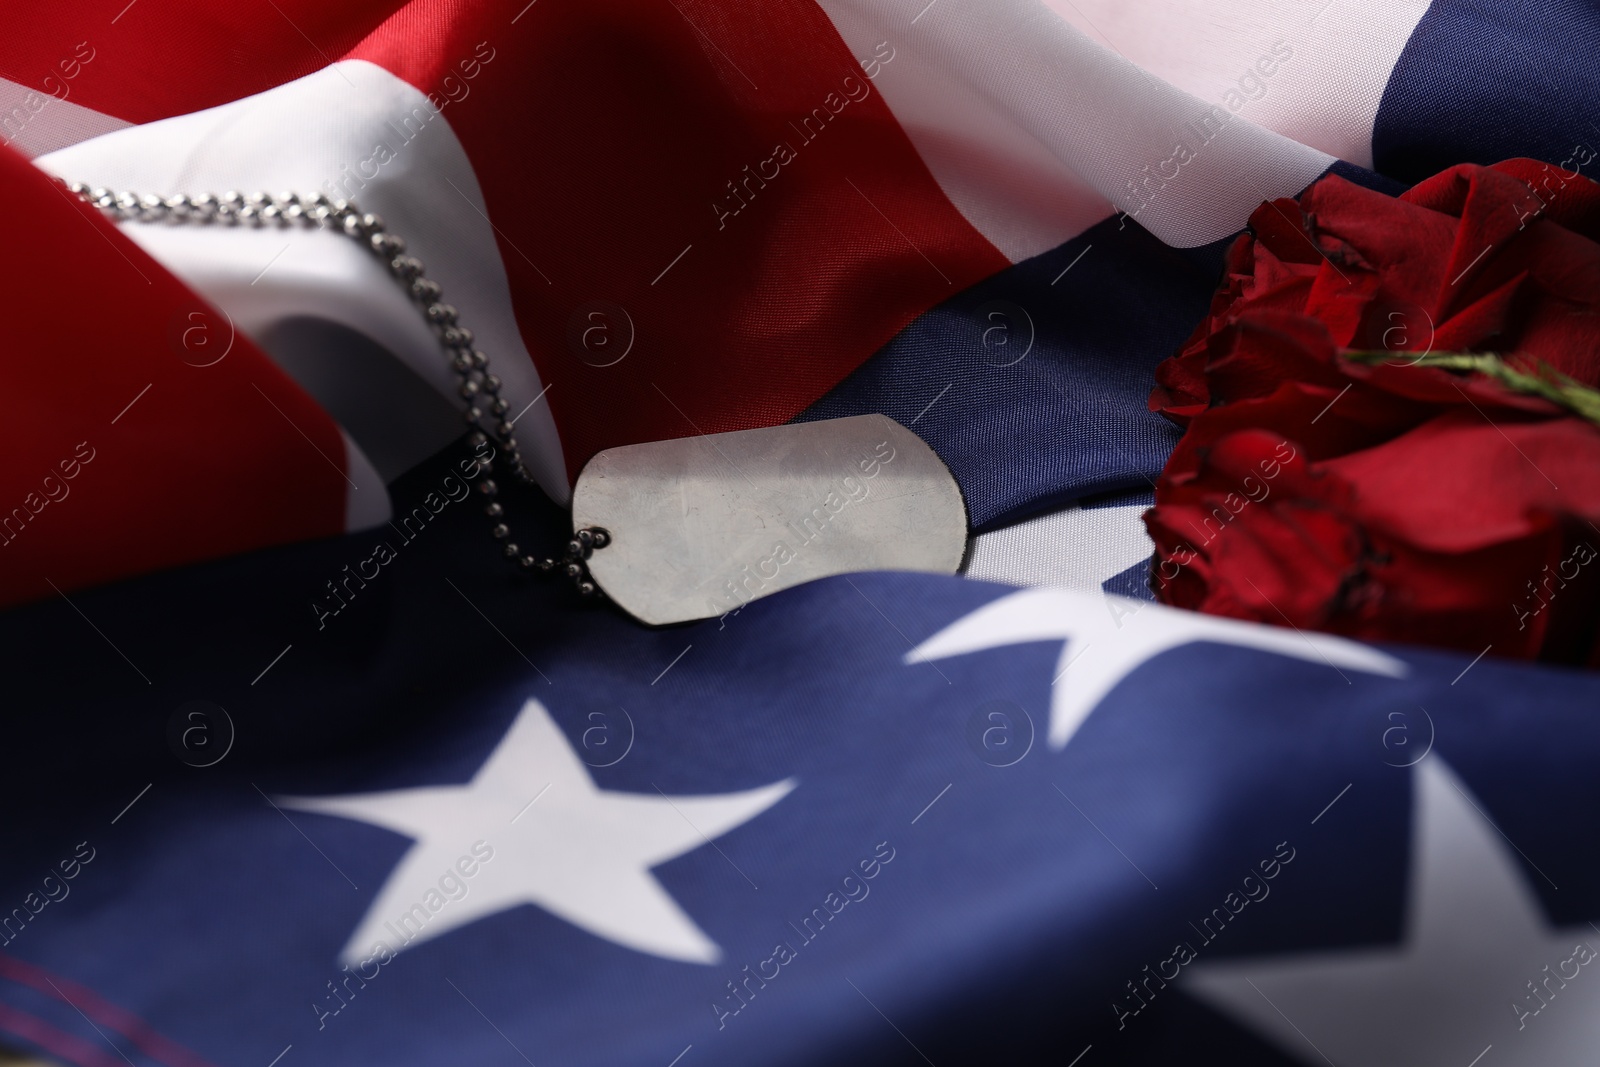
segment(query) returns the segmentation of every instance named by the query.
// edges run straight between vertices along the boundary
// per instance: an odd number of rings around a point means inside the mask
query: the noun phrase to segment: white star
[[[1415,767],[1411,872],[1403,939],[1399,946],[1305,953],[1292,956],[1191,964],[1181,988],[1279,1044],[1288,1053],[1312,1064],[1467,1067],[1483,1055],[1482,1066],[1593,1064],[1600,1038],[1600,966],[1592,946],[1600,943],[1590,926],[1552,929],[1508,845],[1436,754]]]
[[[1404,662],[1367,646],[1341,638],[1219,618],[1120,597],[1049,588],[1019,591],[985,605],[935,634],[905,656],[906,663],[938,659],[1009,645],[1057,639],[1064,642],[1057,675],[1053,684],[1049,742],[1054,749],[1063,748],[1099,702],[1123,678],[1151,658],[1172,648],[1203,641],[1253,648],[1285,656],[1388,677],[1403,677],[1408,669]]]
[[[284,806],[368,822],[415,839],[343,949],[340,960],[348,964],[371,958],[381,943],[394,953],[491,914],[532,903],[591,933],[638,951],[685,962],[712,963],[720,958],[719,948],[685,913],[650,872],[650,868],[691,851],[762,813],[795,787],[792,779],[736,794],[672,797],[601,791],[545,708],[531,698],[470,783],[346,796],[280,799]]]

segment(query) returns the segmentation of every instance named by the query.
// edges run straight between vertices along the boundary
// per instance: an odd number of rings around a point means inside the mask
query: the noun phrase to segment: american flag
[[[9,737],[0,874],[0,1035],[18,1053],[82,1067],[299,1067],[312,1064],[1323,1064],[1590,1064],[1600,1035],[1600,858],[1595,675],[1207,618],[1150,603],[1142,513],[1179,430],[1146,407],[1154,371],[1204,315],[1228,244],[1262,200],[1294,196],[1328,173],[1389,193],[1458,162],[1595,157],[1600,12],[1580,0],[1191,0],[507,0],[86,1],[9,7],[0,44],[0,272],[9,306],[0,380],[0,593]],[[506,571],[458,475],[461,404],[433,333],[377,259],[333,232],[111,221],[56,180],[162,195],[286,190],[355,200],[403,237],[495,359],[521,450],[543,491],[506,502],[523,525],[559,541],[576,472],[608,446],[879,412],[932,446],[961,485],[974,533],[964,575],[843,574],[765,598],[722,620],[656,630]]]

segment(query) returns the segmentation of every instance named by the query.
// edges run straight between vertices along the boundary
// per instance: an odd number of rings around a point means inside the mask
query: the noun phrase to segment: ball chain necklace
[[[345,199],[290,193],[155,195],[63,182],[66,189],[115,221],[153,224],[325,230],[350,238],[377,258],[418,309],[457,376],[465,417],[491,535],[506,559],[522,573],[564,575],[584,599],[605,597],[645,624],[660,625],[735,614],[752,600],[817,578],[866,570],[956,571],[966,552],[967,515],[960,489],[941,459],[909,429],[879,413],[606,448],[588,461],[572,489],[572,534],[561,556],[534,555],[513,540],[494,471],[525,485],[536,485],[518,449],[499,377],[439,285],[380,217]],[[492,441],[493,459],[477,454]]]
[[[381,216],[364,212],[352,201],[315,195],[225,192],[221,194],[159,196],[91,187],[83,183],[63,183],[69,191],[113,219],[149,223],[317,229],[342,233],[378,257],[418,307],[459,379],[458,393],[466,404],[465,419],[470,431],[465,443],[475,450],[492,441],[503,470],[525,486],[536,484],[522,457],[507,415],[510,403],[500,395],[501,379],[489,370],[489,357],[475,345],[475,334],[460,323],[457,308],[442,301],[442,286],[425,276],[425,266],[418,258],[405,254],[406,241],[388,231]],[[511,536],[495,478],[486,477],[476,485],[486,500],[484,510],[492,525],[490,532],[506,559],[523,572],[565,574],[583,598],[603,596],[588,571],[587,559],[610,542],[610,532],[600,527],[577,528],[559,558],[528,554]],[[491,475],[494,464],[478,457],[479,472]]]

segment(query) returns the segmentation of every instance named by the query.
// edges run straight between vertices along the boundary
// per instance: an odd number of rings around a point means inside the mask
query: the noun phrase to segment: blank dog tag
[[[965,553],[968,517],[958,485],[939,457],[917,436],[886,416],[876,414],[618,447],[596,454],[581,472],[571,500],[574,528],[599,527],[609,532],[611,542],[588,560],[591,577],[614,602],[639,620],[656,625],[721,616],[757,598],[824,576],[871,570],[955,572]]]

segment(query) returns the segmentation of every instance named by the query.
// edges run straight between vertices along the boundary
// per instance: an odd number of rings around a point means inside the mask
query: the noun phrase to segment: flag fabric
[[[47,171],[94,184],[162,193],[267,189],[353,197],[404,236],[497,362],[528,460],[556,500],[589,455],[607,445],[877,409],[915,426],[957,473],[980,531],[1085,497],[1146,487],[1175,440],[1175,430],[1143,407],[1150,373],[1204,311],[1225,242],[1263,198],[1294,194],[1329,169],[1390,189],[1450,162],[1527,154],[1560,163],[1597,136],[1577,103],[1592,93],[1592,70],[1548,61],[1555,42],[1593,39],[1594,13],[1576,2],[1522,16],[1504,7],[1356,2],[1202,6],[1179,18],[1163,7],[1101,3],[773,4],[641,3],[569,9],[547,4],[282,4],[223,14],[207,3],[105,4],[38,16],[0,52],[7,142]],[[46,289],[45,303],[19,323],[18,348],[71,354],[79,393],[41,399],[36,361],[9,383],[7,514],[36,532],[11,544],[5,599],[23,601],[98,581],[382,521],[384,483],[452,439],[448,375],[433,340],[376,262],[328,233],[112,225],[7,163],[11,285]],[[111,450],[105,498],[159,500],[118,554],[90,552],[88,529],[33,485],[138,397],[113,430],[138,441]],[[196,483],[233,493],[223,523],[195,521]],[[1466,38],[1505,42],[1481,73],[1462,70]],[[218,419],[201,457],[185,444],[200,411]],[[318,400],[319,413],[285,399],[286,374]],[[112,347],[95,326],[148,318]],[[69,310],[86,284],[97,294],[94,322]],[[299,485],[295,509],[283,508],[282,478]]]
[[[1525,156],[1580,171],[1595,159],[1593,5],[1351,0],[1169,4],[1104,0],[649,0],[209,4],[194,0],[99,1],[23,12],[0,46],[0,274],[13,301],[0,397],[0,587],[14,747],[0,912],[0,1028],[16,1046],[71,1064],[524,1063],[1173,1062],[1472,1064],[1590,1062],[1600,874],[1584,823],[1595,809],[1594,676],[1223,622],[1149,605],[1143,509],[1178,431],[1146,407],[1153,372],[1205,314],[1227,244],[1262,200],[1295,195],[1327,173],[1392,193],[1451,164]],[[652,631],[505,573],[451,458],[461,414],[437,341],[378,260],[335,233],[109,222],[54,179],[141,193],[320,192],[381,214],[469,323],[505,383],[521,448],[550,501],[507,500],[519,521],[558,542],[573,479],[591,455],[615,445],[875,411],[925,438],[957,476],[976,533],[966,578],[876,574],[829,578],[692,627]]]
[[[482,552],[478,515],[451,505],[410,542],[384,531],[279,548],[52,599],[4,615],[12,687],[34,697],[14,713],[9,774],[0,1023],[16,1042],[69,1063],[566,1063],[1071,1063],[1167,1063],[1184,1053],[1214,1063],[1467,1063],[1491,1044],[1498,1063],[1582,1063],[1592,1045],[1596,995],[1585,980],[1600,873],[1591,847],[1598,688],[1593,676],[1226,622],[1137,601],[930,576],[856,574],[812,583],[695,627],[648,631],[609,611],[565,611],[559,590],[520,587]],[[384,540],[398,556],[319,627],[305,603]],[[437,462],[396,483],[395,499],[409,504],[450,476]]]

